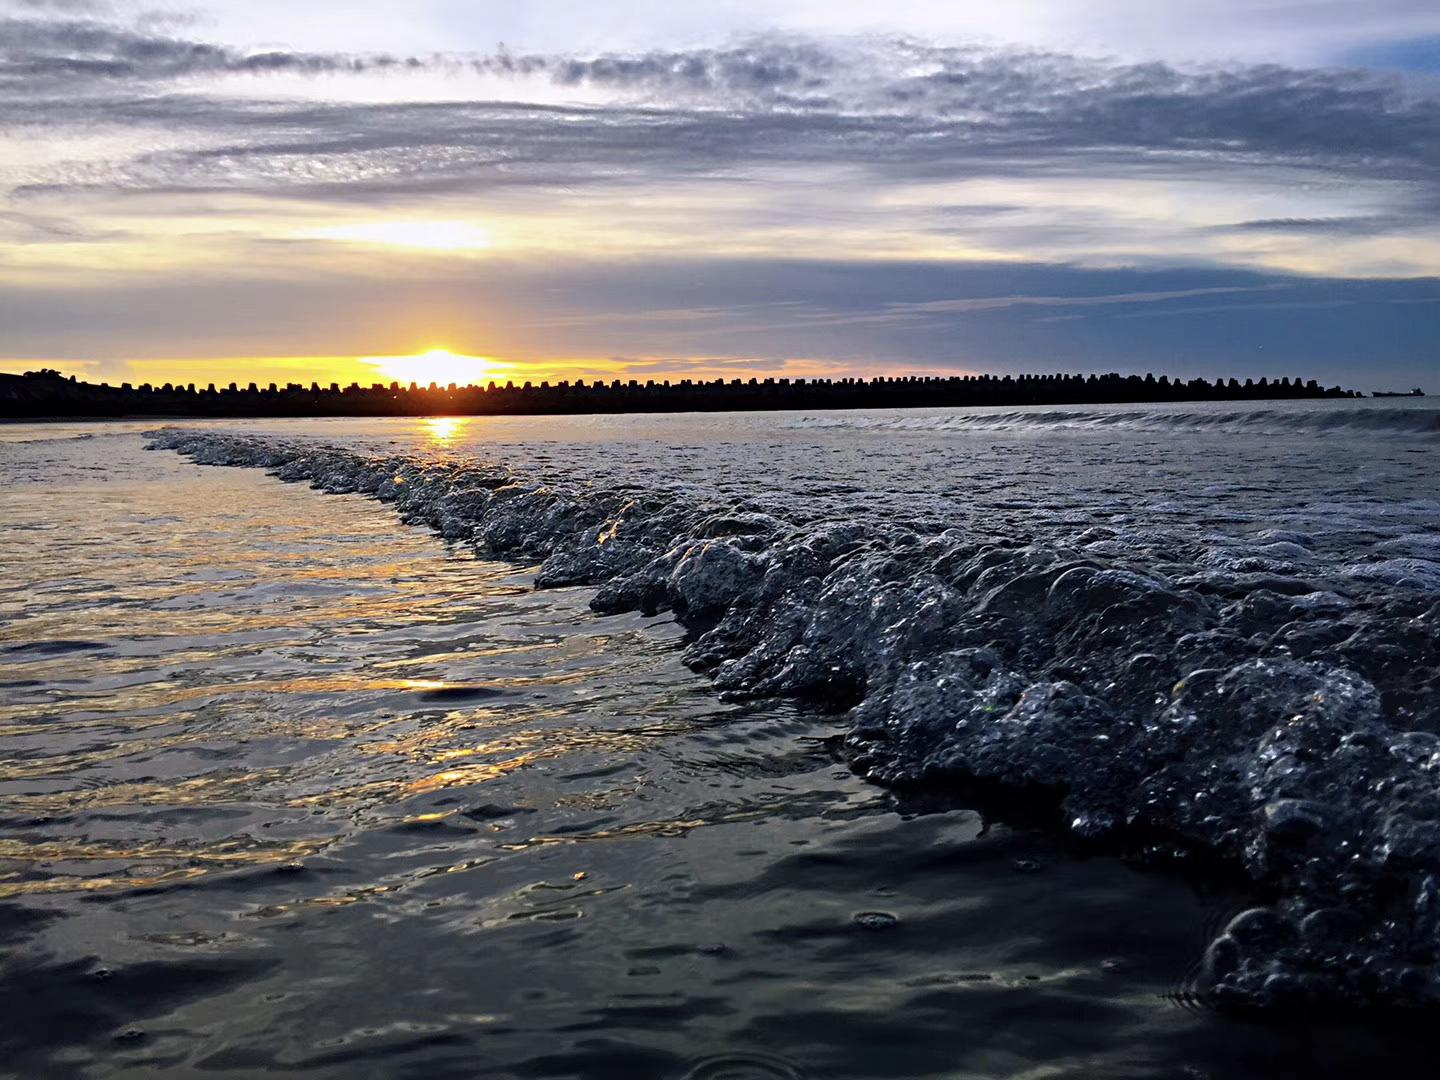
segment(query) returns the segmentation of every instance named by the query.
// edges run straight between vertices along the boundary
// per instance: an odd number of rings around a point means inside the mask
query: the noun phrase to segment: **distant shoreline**
[[[1075,406],[1079,405],[1363,398],[1363,394],[1338,387],[1323,388],[1314,380],[1171,380],[1165,376],[1077,375],[787,379],[574,382],[473,386],[331,385],[207,386],[91,384],[44,370],[20,375],[0,374],[0,420],[283,418],[419,416],[554,415],[964,407]]]

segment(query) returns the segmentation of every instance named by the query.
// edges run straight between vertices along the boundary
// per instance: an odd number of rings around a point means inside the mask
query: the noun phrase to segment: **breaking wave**
[[[670,610],[692,633],[684,659],[729,696],[805,695],[850,708],[847,750],[855,767],[885,785],[1003,793],[1053,810],[1075,836],[1181,859],[1198,855],[1244,870],[1264,903],[1234,918],[1206,951],[1202,985],[1210,1001],[1260,1008],[1440,1005],[1440,550],[1432,533],[1392,540],[1367,561],[1323,549],[1304,533],[1271,531],[1241,540],[1181,529],[1085,527],[1046,542],[1003,542],[954,530],[918,536],[902,522],[808,521],[662,494],[540,484],[497,467],[344,450],[265,437],[166,430],[151,440],[203,464],[261,467],[325,491],[361,493],[394,504],[404,518],[491,553],[540,562],[537,586],[590,585],[597,612]],[[1425,415],[1380,410],[1351,416]]]
[[[1020,410],[898,414],[830,413],[796,418],[791,425],[804,429],[937,432],[1056,430],[1097,431],[1114,430],[1196,432],[1243,432],[1249,434],[1284,434],[1361,432],[1385,435],[1440,436],[1440,408],[1373,408],[1354,406],[1318,409],[1187,410],[1183,411],[1137,410]]]

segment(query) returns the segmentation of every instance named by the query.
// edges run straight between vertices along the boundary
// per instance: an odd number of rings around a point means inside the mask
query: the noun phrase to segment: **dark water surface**
[[[668,618],[592,615],[584,589],[531,590],[529,571],[453,549],[362,496],[324,496],[250,470],[202,469],[170,454],[147,453],[132,429],[95,427],[90,438],[0,442],[6,476],[0,510],[0,1074],[28,1077],[287,1075],[306,1077],[1319,1077],[1432,1075],[1433,1039],[1401,1027],[1231,1020],[1195,1004],[1187,988],[1208,935],[1246,900],[1106,857],[1081,858],[1044,831],[988,820],[969,808],[909,805],[854,776],[835,756],[839,719],[786,703],[725,704],[679,660],[683,634]]]

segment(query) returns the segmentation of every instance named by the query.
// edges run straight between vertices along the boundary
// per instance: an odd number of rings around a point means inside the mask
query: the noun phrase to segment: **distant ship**
[[[1375,398],[1410,397],[1421,397],[1425,396],[1424,392],[1421,388],[1417,387],[1407,392],[1391,392],[1375,391],[1370,395]]]

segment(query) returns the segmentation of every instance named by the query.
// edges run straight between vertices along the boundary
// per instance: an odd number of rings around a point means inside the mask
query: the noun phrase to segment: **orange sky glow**
[[[363,357],[335,356],[295,357],[231,357],[128,360],[118,369],[85,361],[48,360],[0,361],[0,370],[22,371],[50,367],[83,380],[161,384],[165,383],[226,386],[229,382],[266,384],[309,383],[369,386],[376,383],[483,385],[489,383],[592,380],[741,379],[773,377],[806,378],[911,374],[965,374],[953,368],[858,363],[849,368],[826,359],[720,359],[711,363],[687,361],[682,372],[670,372],[665,358],[566,358],[533,360],[463,355],[436,346],[410,355]]]

